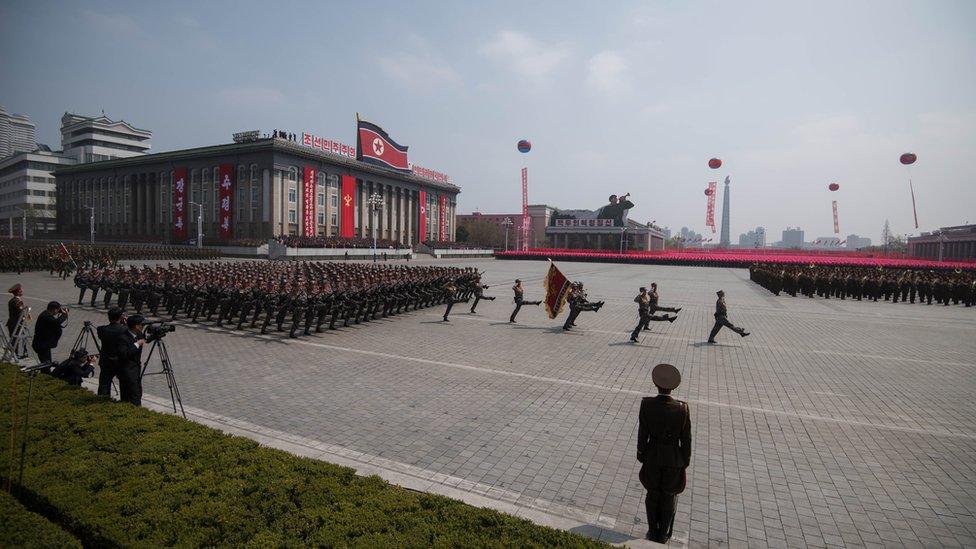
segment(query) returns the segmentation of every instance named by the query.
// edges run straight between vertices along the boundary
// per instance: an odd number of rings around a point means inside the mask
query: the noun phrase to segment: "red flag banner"
[[[915,227],[917,230],[919,227],[917,217],[917,213],[915,200],[913,187],[911,179],[909,179],[912,200],[913,212]]]
[[[342,175],[341,180],[340,211],[340,236],[344,238],[350,238],[355,236],[355,207],[356,181],[354,177],[349,175]]]
[[[303,236],[316,236],[316,170],[314,167],[306,165],[304,169],[303,208]]]
[[[173,202],[172,207],[173,238],[174,242],[182,243],[186,241],[188,229],[188,217],[186,214],[186,190],[187,168],[183,167],[179,167],[174,170],[172,185],[172,198]]]
[[[564,307],[569,295],[571,288],[571,283],[550,260],[550,266],[544,281],[545,296],[544,303],[546,311],[550,319],[555,319],[561,312]]]
[[[422,242],[427,239],[426,230],[427,230],[426,223],[427,208],[426,207],[426,191],[421,187],[419,191],[419,211],[418,242]]]
[[[717,184],[716,182],[709,182],[708,187],[709,193],[708,193],[706,217],[706,226],[709,226],[714,234],[716,232],[714,219],[715,203],[715,199]]]
[[[232,216],[232,204],[234,185],[234,166],[231,164],[220,164],[219,194],[218,216],[219,228],[219,236],[221,241],[227,241],[231,239],[233,235]]]
[[[447,196],[442,194],[439,197],[439,237],[440,241],[447,241]]]
[[[521,228],[522,236],[522,243],[521,248],[524,252],[528,250],[528,244],[530,223],[530,219],[528,209],[527,188],[528,184],[527,177],[527,167],[523,167],[521,172],[522,182],[522,224]]]
[[[359,119],[357,131],[357,160],[387,168],[408,172],[411,170],[407,157],[408,147],[399,145],[379,126]]]
[[[832,202],[833,216],[834,230],[835,236],[840,234],[839,226],[838,207],[837,200]]]

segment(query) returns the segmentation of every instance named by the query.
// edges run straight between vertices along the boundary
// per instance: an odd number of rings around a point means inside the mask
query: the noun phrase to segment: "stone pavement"
[[[542,295],[543,262],[455,260],[455,264],[479,266],[498,301],[480,303],[477,316],[456,305],[449,324],[440,323],[441,307],[299,339],[182,324],[167,340],[185,404],[198,411],[198,419],[222,424],[266,442],[315,448],[316,455],[413,487],[438,492],[616,542],[641,537],[646,530],[635,445],[636,415],[641,397],[654,392],[649,376],[654,363],[671,362],[682,371],[683,382],[674,395],[691,403],[694,447],[687,491],[679,497],[673,544],[726,546],[975,546],[976,532],[976,310],[967,308],[776,297],[749,282],[747,271],[735,269],[560,263],[567,276],[585,281],[591,299],[608,301],[600,313],[582,313],[576,331],[565,333],[538,308],[524,307],[518,325],[508,325],[512,279],[522,277],[530,300]],[[636,346],[626,339],[636,320],[635,289],[654,281],[659,285],[662,304],[683,307],[677,323],[655,323]],[[77,291],[67,282],[36,272],[22,277],[0,273],[0,287],[23,281],[36,312],[51,298],[77,303]],[[725,289],[732,322],[754,332],[748,339],[723,330],[717,346],[705,345],[717,289]],[[76,308],[61,345],[66,351],[84,319],[102,321],[104,313]],[[166,385],[160,376],[146,380],[146,393],[166,397]]]

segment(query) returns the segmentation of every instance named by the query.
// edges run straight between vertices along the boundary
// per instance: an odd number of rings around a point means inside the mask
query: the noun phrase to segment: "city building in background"
[[[309,134],[299,142],[295,137],[262,136],[256,131],[235,135],[234,143],[144,155],[65,167],[57,170],[58,233],[88,234],[90,207],[94,208],[96,234],[114,236],[129,235],[168,242],[185,242],[196,237],[198,216],[202,216],[204,242],[220,242],[243,238],[264,239],[279,235],[372,237],[373,217],[368,200],[374,193],[383,200],[375,219],[376,238],[393,240],[407,247],[428,240],[454,240],[456,201],[460,189],[436,171],[429,179],[414,173],[377,167],[358,160],[347,152],[354,149],[336,142],[323,146],[324,140]]]
[[[861,237],[855,234],[851,234],[846,237],[846,248],[853,250],[870,247],[872,243],[871,238]]]
[[[788,227],[782,231],[782,239],[780,245],[786,248],[802,248],[805,242],[804,237],[804,231],[798,227]]]
[[[908,255],[912,257],[933,260],[976,260],[976,225],[964,225],[960,226],[943,227],[936,231],[924,232],[919,236],[909,237],[907,243]]]
[[[676,237],[680,241],[676,243],[681,247],[704,247],[704,241],[706,240],[702,234],[690,229],[687,227],[682,227]]]
[[[37,150],[33,152],[23,152],[8,156],[0,161],[0,234],[11,237],[33,236],[55,231],[56,201],[55,179],[52,172],[59,167],[73,164],[74,160],[46,150]]]
[[[758,227],[755,229],[739,235],[739,247],[746,248],[762,248],[766,246],[766,231],[764,227]]]
[[[73,158],[79,163],[95,162],[120,158],[126,158],[147,154],[150,148],[151,131],[137,128],[123,120],[115,121],[104,115],[93,117],[84,116],[66,112],[61,119],[61,139],[63,155]]]
[[[839,249],[840,247],[841,239],[836,236],[823,236],[817,238],[812,242],[807,245],[811,248],[820,249]]]
[[[27,115],[19,114],[8,114],[4,107],[0,105],[0,160],[14,154],[24,152],[32,152],[37,149],[35,133],[35,125]]]

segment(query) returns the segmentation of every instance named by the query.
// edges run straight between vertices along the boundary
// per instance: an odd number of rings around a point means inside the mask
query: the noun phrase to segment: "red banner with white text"
[[[177,243],[183,243],[187,240],[188,226],[188,217],[186,213],[187,208],[186,195],[186,190],[187,168],[182,167],[175,168],[172,183],[172,196],[173,202],[172,207],[173,241]]]
[[[303,208],[303,230],[302,234],[305,236],[316,236],[316,170],[314,167],[306,165],[304,169]]]
[[[444,241],[448,240],[447,235],[447,221],[448,217],[447,212],[447,196],[443,194],[439,196],[439,240]]]
[[[839,226],[839,222],[838,207],[837,200],[832,202],[833,216],[834,230],[835,236],[840,234]]]
[[[717,190],[717,182],[709,182],[708,189],[706,219],[706,226],[709,226],[714,234],[716,232],[714,216],[715,206],[715,197]]]
[[[356,181],[353,176],[343,175],[341,179],[340,210],[340,236],[344,238],[350,238],[355,236],[355,207]]]
[[[427,198],[425,190],[421,187],[419,191],[419,210],[418,243],[427,240],[426,229],[426,217],[427,213],[426,202]]]
[[[231,164],[220,164],[219,193],[218,213],[219,233],[219,237],[221,241],[228,241],[233,237],[232,206],[234,186],[234,166]]]

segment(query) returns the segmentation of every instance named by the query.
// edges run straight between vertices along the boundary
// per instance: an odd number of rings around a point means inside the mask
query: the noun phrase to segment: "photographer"
[[[117,376],[117,370],[119,362],[119,358],[116,346],[119,339],[127,330],[123,310],[118,307],[112,307],[108,312],[109,324],[97,327],[97,335],[100,341],[101,353],[99,357],[99,379],[97,393],[100,396],[110,397],[111,392],[112,379]]]
[[[141,368],[141,360],[142,352],[146,339],[143,333],[145,320],[142,315],[136,314],[126,319],[127,330],[114,339],[114,347],[110,347],[118,358],[116,373],[120,381],[120,389],[121,401],[128,402],[137,406],[141,406],[142,389]]]
[[[94,368],[93,364],[99,355],[89,355],[86,349],[78,349],[71,354],[70,358],[57,365],[52,372],[54,376],[64,380],[70,385],[80,386],[83,378],[91,377],[94,373]]]
[[[39,315],[35,325],[35,331],[32,343],[32,349],[37,353],[39,362],[52,362],[52,350],[57,346],[64,327],[67,322],[68,310],[56,301],[50,301],[45,311]]]

